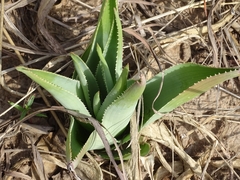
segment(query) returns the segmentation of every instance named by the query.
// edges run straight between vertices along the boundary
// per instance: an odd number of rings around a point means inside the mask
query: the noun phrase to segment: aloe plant
[[[142,95],[144,101],[142,128],[150,123],[155,121],[165,114],[184,103],[198,96],[212,87],[228,79],[239,76],[239,71],[232,69],[213,68],[189,63],[177,65],[165,70],[146,82],[144,75],[139,72],[139,79],[134,81],[128,78],[129,66],[122,67],[123,39],[122,34],[122,30],[117,8],[117,1],[111,0],[104,0],[95,32],[84,54],[80,57],[70,52],[75,67],[75,71],[72,78],[66,77],[46,71],[28,68],[21,66],[17,67],[17,71],[21,71],[48,91],[58,101],[67,109],[75,111],[87,117],[91,117],[99,121],[102,125],[107,139],[110,144],[113,144],[113,137],[121,137],[117,136],[126,129],[134,112],[139,99]],[[90,124],[85,124],[81,122],[76,118],[70,116],[71,122],[68,133],[66,145],[67,158],[69,162],[73,162],[74,169],[78,162],[87,151],[91,150],[102,149],[104,146],[98,134]],[[159,95],[159,87],[162,82],[162,88]],[[152,105],[158,112],[153,111]],[[164,82],[163,79],[162,74],[164,74]],[[155,96],[157,98],[154,102]]]

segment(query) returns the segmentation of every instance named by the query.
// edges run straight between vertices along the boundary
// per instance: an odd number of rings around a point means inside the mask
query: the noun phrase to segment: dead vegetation
[[[21,105],[27,102],[29,96],[34,94],[36,98],[30,112],[37,112],[39,108],[58,104],[49,95],[26,77],[16,71],[14,67],[21,64],[62,74],[70,77],[73,69],[70,59],[65,53],[73,51],[80,55],[85,48],[96,25],[101,3],[100,1],[60,0],[56,1],[46,0],[37,1],[33,0],[6,1],[1,0],[1,12],[0,41],[1,45],[0,72],[1,76],[0,99],[0,126],[1,130],[0,139],[1,143],[0,160],[0,179],[74,179],[75,175],[70,173],[67,169],[65,157],[65,139],[69,121],[64,114],[52,111],[46,112],[47,118],[32,117],[23,123],[19,123],[20,113],[7,101],[16,102]],[[147,157],[134,158],[124,165],[130,179],[229,179],[240,179],[240,159],[239,150],[240,146],[239,103],[239,79],[236,78],[222,84],[172,112],[141,133],[143,138],[151,144],[151,151]],[[240,10],[238,1],[226,0],[185,1],[153,0],[146,1],[120,0],[119,5],[119,10],[124,32],[124,64],[129,63],[133,76],[137,70],[138,66],[147,73],[148,78],[160,71],[151,53],[139,39],[144,38],[155,52],[163,69],[179,63],[189,62],[218,67],[239,67],[239,35],[240,25],[239,20]],[[79,165],[76,174],[83,179],[118,179],[109,161],[103,159],[96,153],[90,151]],[[126,33],[130,30],[139,34],[141,38],[137,38]]]

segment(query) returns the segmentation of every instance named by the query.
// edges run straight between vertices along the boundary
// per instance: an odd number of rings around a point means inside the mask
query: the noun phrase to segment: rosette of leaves
[[[104,0],[102,6],[97,27],[88,47],[82,57],[76,55],[71,53],[75,68],[75,71],[72,78],[65,77],[57,74],[41,70],[33,69],[20,66],[16,68],[25,74],[44,88],[58,101],[67,109],[75,111],[87,117],[92,117],[100,122],[104,128],[106,138],[110,144],[113,144],[113,137],[115,137],[125,130],[134,112],[139,99],[142,95],[144,102],[142,127],[160,118],[161,116],[188,101],[198,96],[212,87],[228,79],[239,76],[239,71],[232,69],[213,68],[189,63],[177,65],[165,70],[146,82],[144,76],[140,74],[139,79],[135,81],[128,79],[128,74],[129,70],[128,66],[122,68],[123,39],[122,34],[122,30],[117,8],[117,1],[113,0]],[[73,163],[74,169],[78,162],[88,150],[102,149],[104,146],[99,136],[94,128],[89,124],[85,124],[81,122],[76,118],[70,116],[71,122],[68,133],[66,145],[67,148],[66,153],[68,161]],[[162,82],[162,87],[159,94],[159,87]],[[164,81],[162,75],[162,74],[164,74]]]

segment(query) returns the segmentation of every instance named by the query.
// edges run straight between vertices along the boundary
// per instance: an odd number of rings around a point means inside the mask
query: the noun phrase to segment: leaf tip
[[[16,69],[18,71],[22,71],[26,68],[23,66],[17,66]]]

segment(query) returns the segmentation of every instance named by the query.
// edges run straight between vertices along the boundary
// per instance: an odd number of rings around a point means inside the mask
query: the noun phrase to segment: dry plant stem
[[[20,96],[24,96],[24,94],[13,90],[11,89],[6,85],[4,77],[2,75],[2,77],[1,80],[2,78],[1,84],[4,89],[12,94],[22,97]],[[3,26],[3,33],[11,45],[15,46],[15,45],[12,39],[9,34]],[[23,62],[24,64],[24,60],[19,51],[15,49],[16,50],[14,50],[17,55],[17,56],[22,64]]]
[[[119,2],[124,3],[135,3],[147,5],[156,6],[156,4],[152,2],[149,2],[141,0],[119,0]]]
[[[201,37],[206,34],[207,34],[208,30],[208,27],[206,26],[200,27],[196,27],[196,25],[194,25],[194,26],[183,29],[180,31],[171,33],[166,35],[165,37],[157,38],[158,42],[162,45],[162,47],[170,46],[167,44],[172,43],[173,43],[177,40],[182,39],[180,38],[188,39],[192,37],[199,37],[202,41],[202,38]],[[225,26],[225,24],[229,23],[232,19],[234,16],[234,15],[229,9],[228,12],[224,13],[225,14],[226,14],[221,20],[211,26],[214,32],[218,31],[219,29]],[[239,5],[240,4],[236,4],[233,9],[234,10],[236,10]],[[153,46],[155,46],[154,44]]]
[[[110,146],[103,130],[103,128],[111,135],[111,133],[105,128],[101,126],[101,124],[95,119],[94,118],[83,115],[75,111],[64,109],[66,108],[60,107],[52,107],[52,109],[62,111],[72,115],[81,121],[81,120],[88,122],[86,123],[91,123],[97,132],[101,139],[104,145],[106,151],[108,155],[110,160],[113,164],[115,169],[116,170],[118,175],[121,180],[127,180],[127,176],[123,165],[123,158],[122,153],[119,147],[116,142],[115,138],[112,135],[111,137],[118,153],[122,167],[122,173],[119,169],[119,168],[116,163],[111,150]],[[71,167],[71,162],[70,164],[70,169]]]
[[[91,6],[88,5],[88,4],[81,2],[83,1],[77,0],[73,0],[83,6],[92,10],[95,8]]]
[[[132,157],[130,161],[130,165],[132,170],[132,175],[131,179],[142,179],[141,176],[140,159],[139,161],[140,153],[139,140],[138,141],[139,137],[138,129],[137,118],[140,116],[136,115],[140,113],[140,110],[138,113],[134,113],[130,121],[130,127],[131,143],[130,141],[131,147],[131,151]],[[138,104],[138,107],[140,107],[140,104]]]
[[[218,88],[222,91],[238,99],[240,99],[240,95],[239,97],[238,95],[231,92],[225,89],[220,86]]]
[[[154,107],[154,105],[156,101],[160,95],[163,85],[164,81],[164,73],[161,68],[161,65],[155,53],[152,49],[151,46],[149,46],[151,51],[150,51],[152,54],[157,64],[161,74],[162,74],[162,78],[161,83],[160,83],[158,92],[156,96],[153,101],[152,105],[152,109],[156,114],[160,114]],[[165,52],[162,48],[160,44],[157,40],[155,36],[151,30],[150,31],[150,27],[149,30],[153,38],[157,44],[158,48],[163,51],[164,54]]]
[[[2,49],[3,33],[3,21],[4,9],[4,5],[5,1],[3,0],[1,0],[1,9],[0,24],[0,83],[1,85],[3,80],[2,69]]]
[[[25,99],[26,97],[27,99],[27,95],[28,96],[36,90],[34,89],[33,89],[25,95],[19,100],[6,110],[2,113],[1,112],[0,117],[4,115],[12,109],[15,107],[13,106],[15,106]]]
[[[31,144],[33,159],[33,165],[34,169],[41,180],[46,180],[48,179],[44,169],[44,166],[43,161],[39,152],[37,149],[37,148],[34,143],[32,135],[29,134],[31,133],[25,132],[24,135],[30,140]]]
[[[8,23],[8,25],[13,33],[21,39],[29,46],[35,50],[37,50],[35,51],[39,50],[36,46],[23,35],[10,20],[10,19],[7,14],[4,13],[4,18],[7,25]]]
[[[51,113],[59,126],[62,131],[67,138],[67,133],[60,120],[55,112],[51,111]],[[50,107],[51,105],[39,86],[37,86],[37,89],[39,93],[43,99],[46,105]],[[14,93],[16,95],[25,96],[22,93],[16,92],[7,87],[4,81],[4,80],[3,78],[1,82],[3,86],[6,90],[10,91],[10,93]],[[7,32],[8,31],[4,31],[5,36],[7,37],[9,42],[13,45],[15,45],[10,36]],[[25,63],[24,59],[22,57],[19,52],[20,51],[15,50],[15,51],[19,58],[21,63]]]
[[[196,175],[200,177],[201,175],[202,170],[200,165],[184,151],[182,147],[179,143],[178,141],[172,133],[167,127],[164,122],[161,122],[156,125],[151,124],[143,129],[144,133],[144,137],[145,136],[152,139],[153,140],[160,143],[164,146],[168,147],[170,149],[174,148],[174,152],[186,163],[189,165],[189,169],[191,169],[191,173],[195,173]],[[155,131],[155,133],[151,132],[154,131]]]
[[[69,30],[73,30],[73,28],[72,27],[67,25],[60,21],[48,15],[47,18],[52,21],[59,25],[62,25],[60,26],[64,27]]]
[[[213,115],[215,116],[212,116],[206,119],[204,123],[199,123],[194,120],[188,116],[183,116],[183,120],[182,118],[174,118],[177,120],[181,122],[187,123],[188,124],[196,128],[205,138],[209,143],[217,141],[222,151],[226,157],[229,157],[229,153],[227,152],[226,151],[224,146],[222,142],[217,138],[215,134],[214,134],[205,127],[204,124],[205,124],[215,118],[217,116]],[[193,130],[189,132],[188,132],[187,136],[188,136],[192,133],[193,133],[194,130]],[[210,142],[208,138],[205,137],[209,137],[211,140]]]
[[[153,21],[157,19],[163,18],[163,17],[177,13],[185,10],[191,8],[195,8],[203,6],[204,1],[202,0],[202,1],[194,3],[178,8],[167,12],[153,17],[143,20],[142,23],[143,24]],[[132,25],[127,28],[130,28],[134,27],[137,25]],[[210,0],[206,0],[206,2],[212,1]]]
[[[138,26],[138,28],[142,37],[145,37],[146,35],[146,34],[143,28],[142,29],[142,24],[140,19],[140,15],[136,14],[133,15]]]
[[[224,31],[228,39],[228,43],[229,41],[231,45],[235,53],[234,53],[237,57],[237,59],[240,59],[240,54],[237,46],[238,46],[240,45],[236,45],[236,40],[237,39],[233,38],[232,34],[229,33],[229,26],[226,30],[226,28],[224,28]]]
[[[32,178],[31,177],[20,172],[14,171],[7,171],[6,173],[5,171],[4,179],[9,180],[13,179],[13,177],[18,179],[19,177],[19,179],[32,180]]]
[[[151,46],[150,46],[146,40],[133,30],[128,28],[127,28],[125,29],[124,30],[124,31],[131,35],[132,35],[143,43],[146,48],[150,51],[154,58],[158,66],[160,71],[162,74],[162,80],[159,86],[159,90],[158,93],[153,101],[152,106],[153,111],[158,114],[160,113],[156,110],[155,111],[154,104],[156,100],[159,96],[163,85],[164,79],[164,74],[161,68],[160,62],[159,62],[157,57],[154,51]]]
[[[236,157],[234,156],[231,158],[226,159],[226,158],[222,156],[222,154],[217,151],[216,151],[219,156],[220,158],[221,156],[221,159],[225,162],[223,164],[214,171],[211,173],[211,177],[212,176],[218,171],[222,168],[227,165],[229,168],[235,175],[239,180],[240,178],[240,177],[236,171],[234,170],[232,166],[229,162],[233,162],[231,161]]]
[[[233,50],[232,49],[229,44],[227,39],[225,38],[227,37],[223,37],[223,38],[225,42],[227,47],[231,53],[235,53],[231,51]],[[239,59],[234,57],[236,56],[232,56],[232,57],[237,65],[238,68],[240,66],[238,60]],[[227,57],[226,51],[225,49],[225,54],[224,58],[226,59],[222,59],[226,61],[226,63],[225,62],[223,63],[228,64],[227,62],[227,58],[226,55]]]
[[[201,179],[202,180],[204,180],[206,173],[208,167],[214,152],[216,147],[217,147],[218,141],[214,141],[213,146],[212,144],[212,148],[210,152],[209,156],[205,165],[202,172]]]
[[[159,50],[162,54],[166,56],[168,61],[175,65],[176,63],[176,62],[172,60],[172,58],[168,55],[167,55],[165,51],[159,42],[151,29],[152,28],[148,28],[148,30],[151,34],[151,36],[152,34],[151,39],[152,37],[157,46]],[[160,72],[162,72],[160,62],[159,64],[158,59],[155,59],[157,58],[153,56],[155,61],[156,61],[159,68]]]
[[[25,6],[37,0],[22,0],[20,1],[14,2],[10,4],[6,5],[5,6],[5,11],[6,9],[5,13],[7,13],[18,8],[24,7]]]
[[[218,56],[218,50],[215,38],[214,39],[214,35],[213,30],[211,26],[212,26],[212,19],[214,11],[216,11],[216,9],[218,6],[218,5],[221,1],[222,0],[217,0],[219,1],[215,4],[213,6],[210,11],[208,15],[208,19],[207,23],[208,31],[209,38],[212,45],[213,51],[213,63],[215,67],[219,67]]]
[[[208,27],[206,26],[200,27],[196,27],[194,24],[194,26],[183,29],[177,32],[170,33],[168,34],[163,38],[158,38],[159,43],[161,44],[165,44],[173,42],[180,38],[187,36],[187,37],[193,35],[198,35],[202,36],[208,33]],[[216,23],[211,26],[214,32],[218,31],[220,28],[224,27],[225,23],[226,24],[230,22],[234,15],[230,12],[232,11],[228,10],[227,14],[220,20]],[[240,5],[238,4],[234,6],[234,10],[235,9]]]
[[[14,46],[5,42],[2,42],[3,47],[6,48],[12,49],[15,50],[15,49],[21,52],[27,53],[30,54],[44,55],[48,55],[55,56],[60,54],[58,53],[51,53],[38,51],[25,48],[17,46]]]
[[[103,128],[98,121],[91,117],[86,116],[74,111],[68,110],[62,107],[58,106],[52,106],[51,108],[47,108],[38,110],[28,115],[22,119],[17,122],[8,129],[2,134],[0,136],[0,141],[10,132],[15,128],[25,121],[39,113],[49,111],[62,111],[62,112],[70,114],[76,117],[79,121],[92,124],[102,140],[105,147],[107,153],[116,170],[118,175],[121,180],[126,180],[127,178],[124,168],[125,167],[121,167],[123,168],[123,174],[119,169],[119,168],[116,163],[113,156],[110,146],[104,134]],[[122,154],[120,150],[115,141],[114,142],[114,143],[119,154],[120,159],[122,166],[123,166]],[[73,168],[71,162],[69,164],[69,168],[73,170]],[[105,129],[106,131],[108,130],[106,129]]]
[[[47,41],[48,46],[55,52],[60,54],[64,54],[66,53],[65,51],[58,42],[58,41],[51,36],[45,27],[45,21],[47,17],[47,16],[52,8],[55,2],[56,1],[48,0],[42,0],[39,7],[37,15],[38,19],[37,24],[38,30],[40,33],[44,38],[42,38],[42,41]]]
[[[22,64],[23,66],[27,66],[33,64],[37,62],[39,62],[46,59],[52,57],[49,55],[45,55],[47,56],[43,56],[39,58],[33,60]],[[3,70],[2,71],[1,75],[3,75],[13,71],[17,68],[13,67],[11,68],[10,68]]]
[[[169,21],[159,30],[158,31],[155,35],[156,37],[157,33],[161,32],[168,26],[170,26],[168,25],[172,23],[170,22],[172,22],[185,10],[181,10],[183,11],[180,11]]]
[[[52,53],[51,55],[46,55],[41,57],[28,62],[22,64],[23,66],[27,66],[33,64],[37,62],[39,62],[48,58],[52,57]],[[84,44],[86,44],[90,41],[85,41],[80,43],[70,46],[72,47],[65,48],[66,51],[73,49],[80,46]],[[8,69],[2,70],[2,73],[1,74],[3,75],[12,71],[15,70],[15,67],[13,67]],[[74,54],[81,55],[83,51],[79,50],[75,51],[72,52],[76,53]],[[59,62],[61,62],[60,60]]]
[[[160,161],[165,169],[169,171],[176,179],[178,176],[174,170],[175,169],[171,168],[175,166],[174,165],[173,163],[173,166],[171,167],[167,161],[164,157],[159,147],[159,144],[158,143],[153,141],[152,144],[153,142],[153,147],[155,147],[155,148],[157,152],[156,152]],[[174,160],[173,162],[174,163]]]
[[[94,166],[96,167],[94,168],[99,168],[100,170],[100,166],[96,160],[91,154],[87,152],[86,155],[90,160],[90,161],[93,165]]]
[[[100,169],[103,170],[101,171],[113,177],[113,179],[117,177],[114,173],[115,172],[110,172],[104,169]]]
[[[15,44],[9,34],[5,28],[3,28],[3,32],[5,36],[11,45],[15,46]],[[25,62],[19,51],[16,49],[14,49],[14,51],[19,59],[21,63],[25,63]]]

